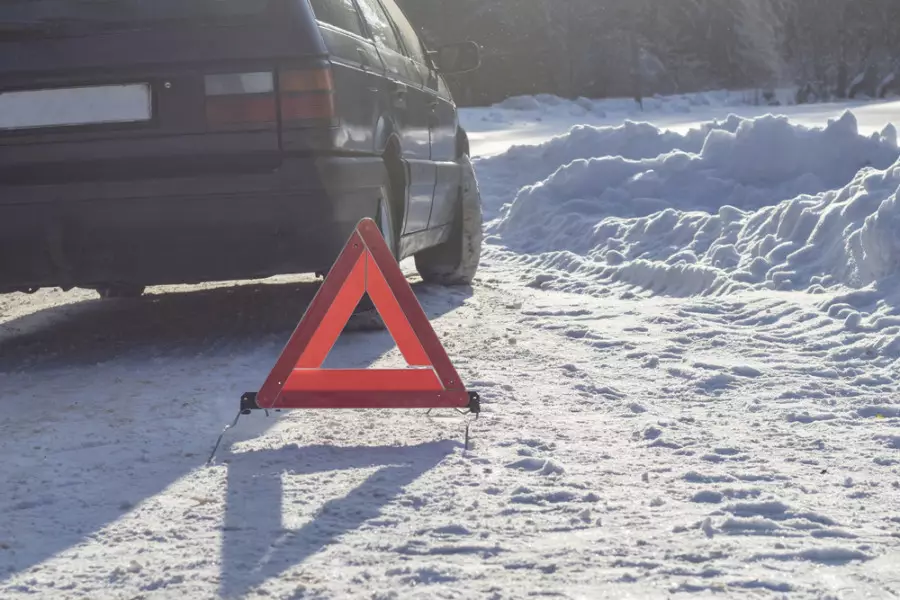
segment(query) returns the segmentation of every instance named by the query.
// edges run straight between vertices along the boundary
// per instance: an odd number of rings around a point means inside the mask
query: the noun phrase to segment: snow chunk
[[[718,503],[722,501],[724,497],[723,493],[712,490],[705,490],[698,492],[691,498],[692,502],[699,503]]]

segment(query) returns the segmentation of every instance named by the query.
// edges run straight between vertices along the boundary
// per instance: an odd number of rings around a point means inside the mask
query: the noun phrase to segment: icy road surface
[[[748,184],[729,162],[702,154],[694,139],[645,130],[638,146],[620,147],[616,130],[578,131],[550,145],[507,154],[496,146],[522,140],[507,110],[486,109],[465,114],[478,153],[499,155],[479,162],[492,239],[475,287],[449,290],[414,282],[416,292],[469,387],[483,393],[484,412],[473,428],[474,448],[464,452],[460,418],[446,411],[429,420],[422,411],[310,411],[244,419],[212,468],[202,466],[220,429],[233,417],[240,393],[258,387],[315,290],[311,280],[282,278],[259,284],[162,289],[136,302],[100,302],[84,292],[0,296],[0,482],[0,594],[1,598],[617,598],[696,597],[889,598],[900,596],[900,350],[896,282],[900,253],[881,232],[892,227],[900,172],[889,134],[866,142],[843,120],[829,132],[808,134],[771,121],[721,124],[715,147],[743,165],[739,151],[768,131],[780,143],[813,144],[832,135],[836,149],[816,164]],[[328,361],[332,366],[398,365],[388,334],[345,334]],[[725,181],[744,207],[697,212],[694,201]],[[862,147],[877,171],[853,181],[831,181]],[[841,252],[858,248],[879,255],[852,266]],[[547,138],[588,120],[576,115],[546,131]],[[668,204],[668,211],[647,214],[647,198]],[[838,233],[821,240],[809,232],[828,226]],[[543,242],[527,239],[536,223],[543,227]],[[606,191],[630,208],[621,215]],[[504,117],[512,132],[492,131]],[[600,236],[592,225],[606,217]],[[656,188],[645,182],[667,176]]]

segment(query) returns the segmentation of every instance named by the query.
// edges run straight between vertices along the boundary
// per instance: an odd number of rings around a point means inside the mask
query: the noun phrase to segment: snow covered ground
[[[676,111],[650,106],[642,119],[656,124],[623,124],[624,111],[519,105],[465,111],[486,204],[488,242],[480,278],[473,288],[448,290],[415,282],[414,288],[466,382],[484,397],[484,413],[473,427],[474,448],[464,452],[459,417],[400,411],[302,412],[243,419],[213,467],[202,466],[221,427],[233,417],[239,393],[257,388],[316,288],[309,278],[278,278],[264,283],[160,289],[140,302],[99,302],[82,292],[0,296],[0,451],[0,598],[518,598],[527,597],[612,598],[698,597],[891,598],[900,596],[900,246],[900,151],[890,121],[900,122],[900,103],[783,108],[793,119],[755,118],[768,110],[721,102]],[[392,365],[399,359],[386,333],[345,334],[329,360],[333,366]]]

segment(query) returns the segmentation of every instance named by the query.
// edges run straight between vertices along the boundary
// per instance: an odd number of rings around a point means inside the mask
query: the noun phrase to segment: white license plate
[[[20,91],[0,93],[0,130],[9,130],[103,124],[140,122],[149,120],[152,114],[150,85],[145,84],[116,85]]]

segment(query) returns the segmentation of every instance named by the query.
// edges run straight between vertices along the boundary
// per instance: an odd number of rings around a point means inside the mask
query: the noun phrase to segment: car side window
[[[376,45],[387,48],[401,54],[404,53],[388,17],[378,0],[359,0],[360,10],[364,19],[372,33],[372,37],[375,39]]]
[[[421,41],[412,25],[400,8],[394,0],[382,0],[382,2],[396,26],[400,36],[410,58],[423,65],[427,65],[426,55]]]
[[[381,0],[393,20],[396,26],[408,54],[410,58],[422,65],[427,65],[428,61],[425,57],[425,49],[415,29],[406,17],[402,10],[394,0]]]
[[[322,22],[363,37],[362,25],[359,14],[352,0],[310,0],[314,12],[317,19]]]

